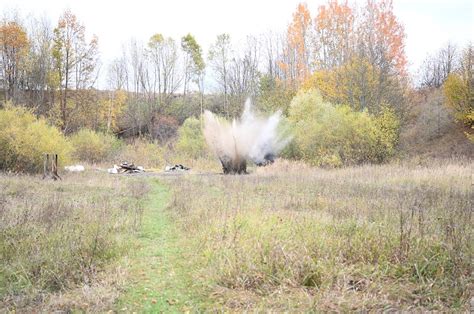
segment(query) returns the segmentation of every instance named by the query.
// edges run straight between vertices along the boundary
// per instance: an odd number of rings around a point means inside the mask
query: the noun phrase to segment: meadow
[[[228,310],[272,309],[277,311],[348,310],[374,309],[383,310],[427,310],[468,309],[468,300],[472,295],[473,217],[472,162],[440,162],[423,165],[396,164],[377,166],[364,166],[334,170],[313,169],[297,163],[281,161],[247,176],[188,176],[170,181],[173,193],[170,209],[172,216],[179,224],[194,255],[190,255],[203,267],[196,274],[197,278],[206,278],[215,284],[214,299]]]
[[[90,170],[80,174],[68,174],[59,182],[44,181],[32,176],[2,176],[0,182],[1,289],[0,297],[2,309],[22,311],[41,310],[126,311],[169,311],[216,310],[223,311],[272,310],[277,311],[362,310],[468,310],[472,291],[473,221],[472,160],[454,160],[425,163],[398,163],[329,169],[313,168],[301,163],[278,160],[274,165],[252,169],[249,175],[227,176],[216,173],[194,171],[184,175],[114,176]]]
[[[140,229],[143,209],[141,197],[147,193],[147,183],[120,178],[115,178],[92,171],[88,173],[73,175],[63,174],[63,181],[42,180],[41,176],[0,174],[0,309],[10,311],[17,309],[26,312],[40,309],[44,311],[55,309],[73,308],[91,303],[97,306],[103,303],[109,305],[116,292],[112,282],[118,278],[115,274],[116,268],[105,274],[105,269],[129,250],[132,236]]]
[[[220,6],[202,0],[189,17],[184,15],[181,1],[175,9],[170,1],[108,5],[115,13],[106,15],[77,0],[70,8],[45,0],[40,15],[29,0],[16,8],[1,4],[0,39],[0,312],[93,312],[147,313],[180,312],[358,312],[407,311],[474,312],[473,244],[474,158],[474,53],[469,24],[467,3],[447,6],[439,1],[429,4],[389,0],[297,2],[275,1],[260,5],[237,3]],[[53,178],[41,179],[47,169],[46,154],[54,154]],[[168,172],[175,164],[190,167],[190,171]],[[125,164],[136,173],[116,173]],[[62,179],[54,182],[56,165]]]

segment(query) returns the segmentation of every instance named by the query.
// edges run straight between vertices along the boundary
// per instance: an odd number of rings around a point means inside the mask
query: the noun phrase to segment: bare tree
[[[426,58],[423,63],[420,70],[421,74],[420,79],[420,85],[423,87],[432,87],[437,88],[441,87],[450,74],[455,71],[458,65],[456,64],[457,56],[457,50],[456,46],[451,43],[447,43],[445,47],[442,48],[435,54]]]
[[[147,51],[154,71],[153,90],[156,91],[156,81],[158,84],[158,104],[167,106],[170,104],[172,96],[180,86],[182,80],[178,73],[178,48],[175,41],[171,37],[166,38],[160,34],[155,34],[150,38]]]
[[[107,73],[108,81],[109,88],[116,90],[127,90],[128,72],[127,65],[125,57],[121,57],[115,59],[109,64]]]
[[[229,91],[232,96],[236,96],[237,103],[240,107],[242,105],[246,97],[253,96],[257,93],[258,85],[258,81],[260,74],[258,70],[260,58],[260,50],[257,38],[249,36],[247,38],[247,42],[241,55],[234,55],[229,65]]]
[[[282,74],[281,67],[278,65],[281,60],[283,56],[283,49],[285,38],[286,37],[282,34],[271,32],[262,35],[261,43],[262,42],[262,61],[264,71],[267,75],[273,79],[277,78],[282,79],[283,75]]]
[[[53,40],[53,29],[49,20],[44,15],[41,19],[31,18],[29,28],[30,40],[29,61],[24,80],[25,84],[24,88],[30,91],[32,95],[30,100],[32,104],[36,106],[38,113],[45,114],[50,110],[54,100],[54,83],[52,80],[52,75],[54,71],[54,62],[52,54]]]
[[[209,52],[209,60],[212,68],[217,77],[216,78],[219,85],[224,94],[224,111],[227,116],[229,116],[228,100],[229,84],[229,67],[230,57],[232,53],[230,38],[228,34],[224,33],[217,36],[216,42],[210,47]]]

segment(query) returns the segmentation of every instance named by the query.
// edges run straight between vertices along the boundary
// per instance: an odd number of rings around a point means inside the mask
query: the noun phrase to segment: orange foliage
[[[8,88],[7,95],[11,98],[18,79],[20,62],[27,54],[29,44],[26,32],[17,22],[5,22],[0,25],[0,53],[4,70],[5,77]]]
[[[0,27],[0,44],[3,49],[9,49],[24,53],[26,52],[25,50],[28,46],[28,40],[27,35],[25,31],[18,23],[14,22],[5,22]]]
[[[285,56],[284,60],[279,62],[279,66],[285,75],[286,80],[294,87],[296,87],[310,75],[309,64],[308,33],[311,23],[311,19],[309,11],[306,4],[300,3],[295,13],[293,13],[293,18],[292,22],[289,26],[287,32],[288,47],[284,51]]]
[[[383,49],[383,50],[387,55],[387,59],[390,60],[398,71],[400,75],[405,76],[407,75],[406,67],[407,62],[404,50],[405,45],[404,43],[405,37],[404,28],[393,12],[393,5],[392,0],[383,0],[379,1],[371,0],[367,0],[366,11],[374,17],[374,24],[364,26],[367,28],[371,28],[376,39],[375,44]]]
[[[330,0],[327,6],[323,5],[319,6],[317,15],[315,19],[315,28],[318,41],[318,62],[320,67],[325,68],[340,65],[348,60],[353,51],[354,33],[354,16],[352,8],[349,7],[347,0],[340,5],[337,0]]]

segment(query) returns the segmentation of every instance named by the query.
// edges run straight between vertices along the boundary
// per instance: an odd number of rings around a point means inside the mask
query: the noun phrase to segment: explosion
[[[247,162],[250,161],[260,166],[266,165],[273,162],[276,157],[289,142],[290,138],[281,134],[278,129],[281,119],[281,112],[279,111],[266,118],[256,116],[252,110],[251,100],[247,99],[243,113],[239,120],[234,119],[231,123],[220,117],[218,117],[211,112],[206,110],[204,114],[204,135],[210,148],[219,159],[222,165],[224,174],[246,174]]]

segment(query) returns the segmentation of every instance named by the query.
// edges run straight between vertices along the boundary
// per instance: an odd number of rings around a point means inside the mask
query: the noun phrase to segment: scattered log
[[[129,164],[128,162],[124,162],[122,163],[121,163],[119,168],[118,171],[120,173],[135,173],[144,172],[144,168],[140,166],[135,166],[133,163]]]

